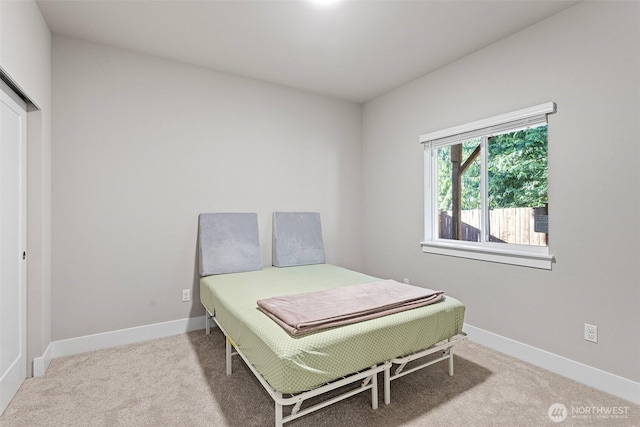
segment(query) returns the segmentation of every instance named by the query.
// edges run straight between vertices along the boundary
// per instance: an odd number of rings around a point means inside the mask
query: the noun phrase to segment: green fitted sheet
[[[461,332],[463,324],[465,306],[459,301],[447,295],[443,301],[427,306],[353,324],[329,329],[297,337],[292,336],[257,308],[256,300],[275,296],[307,292],[376,281],[381,279],[328,264],[280,268],[270,267],[257,271],[207,276],[200,279],[200,296],[202,304],[210,311],[238,348],[275,390],[284,393],[296,393],[312,389],[333,380],[394,358],[408,355],[420,351]]]

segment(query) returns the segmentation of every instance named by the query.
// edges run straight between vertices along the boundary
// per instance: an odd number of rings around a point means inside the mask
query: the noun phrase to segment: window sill
[[[495,249],[470,245],[455,244],[450,244],[442,242],[421,242],[422,252],[427,253],[451,256],[513,265],[550,270],[555,258],[551,255],[540,253],[520,252],[516,251]]]

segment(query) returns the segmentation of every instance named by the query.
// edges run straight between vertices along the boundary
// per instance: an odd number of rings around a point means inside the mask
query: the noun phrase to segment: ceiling
[[[162,0],[150,1],[86,1],[40,0],[38,4],[52,32],[233,74],[361,103],[367,101],[525,28],[574,5],[575,1],[518,0],[508,1],[406,1],[392,0],[382,1],[354,0],[321,4],[308,0],[251,1],[243,0],[217,1]]]

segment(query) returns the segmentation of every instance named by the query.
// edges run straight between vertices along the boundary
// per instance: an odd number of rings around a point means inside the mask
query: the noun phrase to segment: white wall
[[[631,2],[585,2],[366,104],[363,117],[364,249],[365,271],[381,277],[410,278],[412,283],[441,288],[467,305],[466,323],[634,381],[640,381],[640,220],[640,144],[638,138],[640,131],[640,4]],[[549,149],[550,248],[557,260],[552,272],[421,253],[419,242],[423,235],[423,157],[418,135],[549,101],[557,102],[558,112],[549,119]],[[599,344],[588,343],[583,338],[583,323],[598,325]]]
[[[28,183],[27,193],[28,215],[28,262],[27,266],[28,284],[28,294],[27,357],[29,362],[28,371],[30,376],[32,368],[31,361],[36,357],[41,357],[51,341],[51,141],[51,35],[35,1],[0,1],[0,68],[13,82],[31,102],[28,113],[28,139],[27,143]]]
[[[361,109],[359,105],[63,37],[53,36],[54,151],[53,156],[53,340],[58,340],[205,314],[199,303],[196,259],[197,215],[202,212],[258,212],[263,263],[271,266],[271,215],[273,211],[320,211],[328,262],[357,269],[362,268],[361,233]],[[181,289],[193,288],[193,303],[181,303]]]

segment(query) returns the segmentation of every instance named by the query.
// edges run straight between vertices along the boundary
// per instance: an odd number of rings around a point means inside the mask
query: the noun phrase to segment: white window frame
[[[551,270],[554,259],[548,246],[519,245],[493,242],[471,242],[438,238],[437,195],[431,183],[437,183],[437,159],[435,154],[438,148],[474,138],[481,138],[483,147],[481,151],[483,158],[481,188],[483,212],[487,202],[484,187],[486,180],[486,172],[484,168],[486,161],[486,143],[489,136],[504,133],[506,129],[513,131],[548,123],[547,115],[556,112],[556,103],[551,102],[458,126],[425,134],[420,136],[420,143],[424,144],[424,205],[425,221],[424,225],[425,235],[421,244],[423,252],[444,255]],[[483,222],[483,233],[488,230],[486,217]]]

